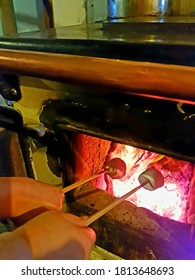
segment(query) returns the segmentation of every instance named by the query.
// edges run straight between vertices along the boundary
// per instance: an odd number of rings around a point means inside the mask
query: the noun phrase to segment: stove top
[[[195,66],[195,17],[171,17],[163,19],[149,17],[143,18],[134,18],[123,20],[116,20],[86,25],[62,27],[46,30],[22,33],[6,37],[0,37],[0,48],[40,51],[55,53],[63,53],[76,55],[100,57],[124,59],[126,60],[147,61],[160,63],[184,65],[191,66]]]

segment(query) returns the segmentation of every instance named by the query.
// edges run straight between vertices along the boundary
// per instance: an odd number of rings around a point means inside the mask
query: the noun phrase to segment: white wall
[[[38,0],[13,0],[14,9],[16,18],[16,21],[17,31],[20,32],[36,31],[37,30],[44,29],[45,25],[44,20],[43,10],[43,6],[42,1]],[[3,33],[1,20],[0,22],[0,35],[4,34]],[[9,22],[10,18],[7,18],[8,22]]]
[[[107,18],[107,0],[86,0],[87,16],[87,21],[88,23],[92,23],[104,20],[108,19]]]
[[[62,26],[73,25],[81,24],[87,22],[91,23],[107,19],[107,0],[53,0],[54,18],[54,22],[56,27]],[[43,9],[43,5],[41,0],[13,0],[16,15],[18,32],[34,31],[37,30],[44,29],[45,25],[44,22]],[[191,3],[191,10],[195,12],[195,0],[173,0],[176,4],[180,3],[182,11]],[[0,20],[0,35],[3,34],[1,22]]]
[[[16,16],[16,20],[17,28],[18,32],[24,32],[37,30],[42,29],[45,27],[44,21],[42,1],[38,0],[15,0],[13,1],[14,5],[14,8]]]
[[[63,26],[73,25],[82,24],[86,22],[86,1],[84,0],[53,0],[54,19],[54,23],[56,27]]]

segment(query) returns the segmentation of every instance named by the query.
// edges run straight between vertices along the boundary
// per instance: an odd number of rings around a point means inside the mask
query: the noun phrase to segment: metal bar
[[[88,57],[76,56],[61,54],[42,53],[26,51],[2,50],[0,52],[0,68],[2,72],[42,78],[74,84],[108,89],[114,91],[120,91],[130,94],[180,102],[191,104],[195,105],[195,67],[182,66],[161,64],[145,62],[126,61],[122,60]]]

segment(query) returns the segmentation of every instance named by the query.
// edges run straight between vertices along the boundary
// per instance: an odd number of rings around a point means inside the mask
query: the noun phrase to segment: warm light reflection
[[[127,173],[125,177],[121,180],[112,180],[112,184],[113,192],[114,196],[119,197],[135,187],[139,185],[138,178],[139,174],[148,168],[151,164],[161,171],[165,179],[165,183],[163,187],[154,191],[148,191],[144,189],[140,189],[138,192],[131,196],[128,200],[138,206],[147,208],[160,215],[182,222],[186,221],[185,213],[186,213],[187,196],[189,184],[190,173],[188,177],[189,163],[179,165],[175,159],[171,159],[173,167],[171,171],[163,166],[160,162],[165,161],[164,156],[159,155],[154,153],[119,144],[116,150],[112,154],[110,158],[119,157],[125,161],[127,166]]]

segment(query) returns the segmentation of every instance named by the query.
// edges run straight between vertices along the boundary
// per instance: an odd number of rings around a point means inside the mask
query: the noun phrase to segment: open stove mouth
[[[116,198],[121,196],[139,185],[138,175],[150,167],[154,167],[160,171],[164,177],[165,183],[163,187],[153,192],[141,189],[126,201],[109,212],[91,225],[95,230],[97,234],[97,244],[111,252],[123,258],[128,259],[194,259],[194,240],[190,240],[191,224],[194,218],[193,208],[194,165],[192,163],[136,148],[83,134],[77,134],[72,142],[75,160],[75,181],[82,179],[100,171],[106,162],[113,158],[118,157],[125,161],[127,168],[127,174],[121,179],[112,180],[110,176],[104,174],[86,184],[76,189],[73,194],[74,200],[70,205],[71,211],[79,215],[85,215],[90,216],[113,202]]]
[[[167,156],[144,150],[127,145],[112,142],[85,135],[80,134],[75,144],[76,158],[76,176],[78,180],[82,179],[100,171],[102,167],[111,159],[116,158],[121,158],[126,164],[127,169],[126,174],[122,179],[113,179],[105,173],[101,175],[95,180],[89,183],[89,184],[107,192],[115,197],[120,197],[139,185],[138,176],[148,168],[154,167],[162,173],[165,182],[163,187],[153,191],[148,191],[143,188],[138,191],[134,194],[130,196],[127,200],[139,207],[143,207],[148,209],[161,216],[181,222],[186,223],[191,219],[192,214],[189,208],[192,208],[190,195],[192,194],[193,182],[194,165],[189,162],[172,158]]]
[[[127,200],[139,207],[143,207],[148,209],[161,216],[169,218],[178,221],[186,223],[190,220],[192,213],[188,211],[190,204],[190,183],[193,176],[193,164],[185,161],[173,159],[173,158],[129,146],[122,144],[111,143],[111,147],[106,160],[117,157],[121,158],[126,164],[127,168],[127,172],[124,178],[116,180],[111,179],[111,177],[105,174],[99,177],[97,183],[97,187],[106,191],[116,197],[120,197],[134,188],[139,185],[138,176],[148,168],[154,167],[161,172],[164,178],[165,182],[163,187],[151,192],[146,190],[143,188],[138,191],[134,194],[130,196]]]

